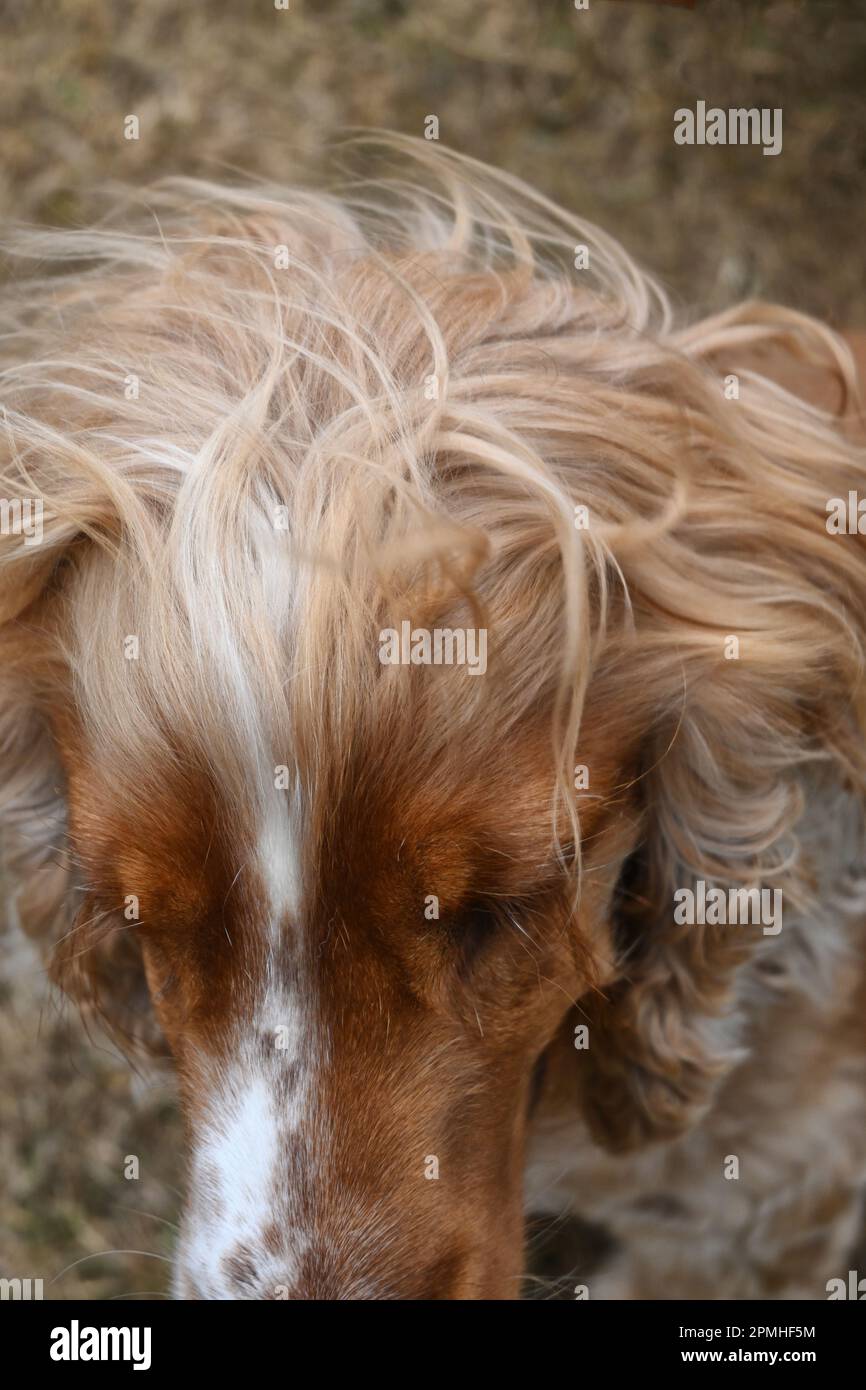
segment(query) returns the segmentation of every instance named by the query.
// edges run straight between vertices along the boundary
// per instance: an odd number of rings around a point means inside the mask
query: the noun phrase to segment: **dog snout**
[[[383,1249],[373,1271],[348,1251],[338,1258],[325,1241],[321,1247],[311,1246],[297,1258],[277,1260],[244,1244],[238,1244],[215,1260],[181,1263],[176,1276],[175,1295],[184,1300],[353,1301],[402,1299],[419,1300],[460,1300],[486,1296],[477,1277],[477,1263],[460,1243],[436,1253],[430,1260],[418,1259],[418,1248],[406,1241],[401,1261],[400,1251]],[[415,1263],[407,1257],[414,1253]]]

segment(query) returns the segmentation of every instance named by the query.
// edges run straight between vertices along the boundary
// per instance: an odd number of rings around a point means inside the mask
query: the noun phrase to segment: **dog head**
[[[852,385],[842,346],[801,317],[753,306],[677,331],[661,292],[603,235],[456,157],[415,152],[444,184],[441,196],[365,199],[182,183],[154,193],[161,232],[30,233],[12,249],[58,263],[54,279],[21,277],[10,293],[2,472],[10,524],[0,534],[0,628],[4,843],[23,924],[55,942],[55,972],[68,991],[127,1038],[172,1051],[188,1123],[191,1174],[175,1286],[184,1297],[514,1297],[520,1289],[523,1143],[552,1038],[586,1025],[590,1046],[574,1053],[574,1085],[596,1137],[616,1148],[678,1133],[702,1112],[737,1051],[725,1022],[755,931],[673,922],[672,893],[696,879],[803,889],[795,848],[801,769],[820,758],[862,781],[862,540],[828,535],[825,502],[862,474],[863,457],[828,420],[754,373],[739,400],[725,399],[723,368],[745,338],[813,352]],[[27,544],[25,505],[40,506],[40,543]],[[591,269],[574,270],[561,251],[586,245]]]

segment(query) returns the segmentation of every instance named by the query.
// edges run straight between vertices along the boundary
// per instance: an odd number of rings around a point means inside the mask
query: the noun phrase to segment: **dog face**
[[[602,927],[594,938],[587,896],[578,933],[567,883],[550,843],[551,750],[539,731],[509,743],[506,757],[493,738],[482,761],[445,755],[425,771],[398,740],[353,751],[338,797],[324,776],[305,803],[274,788],[270,824],[227,817],[207,778],[182,761],[153,768],[146,797],[131,797],[67,728],[59,736],[69,786],[71,839],[89,891],[80,921],[112,919],[117,934],[133,932],[142,952],[152,1003],[177,1064],[190,1141],[189,1198],[178,1255],[176,1289],[185,1298],[457,1298],[517,1296],[522,1271],[524,1134],[545,1048],[570,1005],[602,977],[610,946]],[[607,813],[586,818],[589,868],[609,881],[621,836]]]

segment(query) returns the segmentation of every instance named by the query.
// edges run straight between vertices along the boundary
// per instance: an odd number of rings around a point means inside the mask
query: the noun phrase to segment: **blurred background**
[[[108,179],[141,184],[170,172],[229,179],[247,172],[287,182],[327,166],[328,145],[351,125],[379,126],[422,135],[426,116],[438,115],[442,142],[507,169],[617,236],[691,311],[717,307],[749,294],[773,298],[820,315],[837,326],[866,327],[864,256],[866,145],[866,0],[696,0],[692,8],[635,0],[590,0],[589,11],[575,11],[573,0],[290,0],[286,11],[270,0],[0,0],[0,219],[74,226],[87,219],[93,192]],[[45,1298],[164,1297],[182,1185],[182,1136],[169,1077],[136,1075],[103,1038],[87,1039],[72,1012],[50,994],[41,962],[11,930],[0,937],[0,1272],[45,1279]],[[779,157],[765,157],[758,146],[675,146],[672,113],[703,99],[708,105],[782,107],[784,144]],[[123,139],[123,121],[131,113],[140,119],[140,140]],[[140,1159],[140,1180],[122,1179],[127,1155]]]

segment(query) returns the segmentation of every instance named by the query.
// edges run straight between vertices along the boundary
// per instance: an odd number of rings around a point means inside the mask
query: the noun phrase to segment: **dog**
[[[752,302],[688,323],[615,240],[511,178],[444,149],[393,137],[383,171],[329,190],[174,179],[121,199],[92,229],[11,231],[3,312],[0,570],[0,820],[11,915],[50,954],[52,978],[131,1050],[172,1057],[189,1135],[188,1193],[175,1260],[178,1299],[512,1299],[524,1290],[528,1221],[578,1220],[603,1233],[604,1254],[586,1279],[562,1267],[554,1286],[573,1298],[818,1298],[847,1270],[866,1185],[866,903],[862,854],[866,771],[866,552],[858,527],[833,528],[834,500],[866,494],[855,358],[840,335],[792,309]]]

